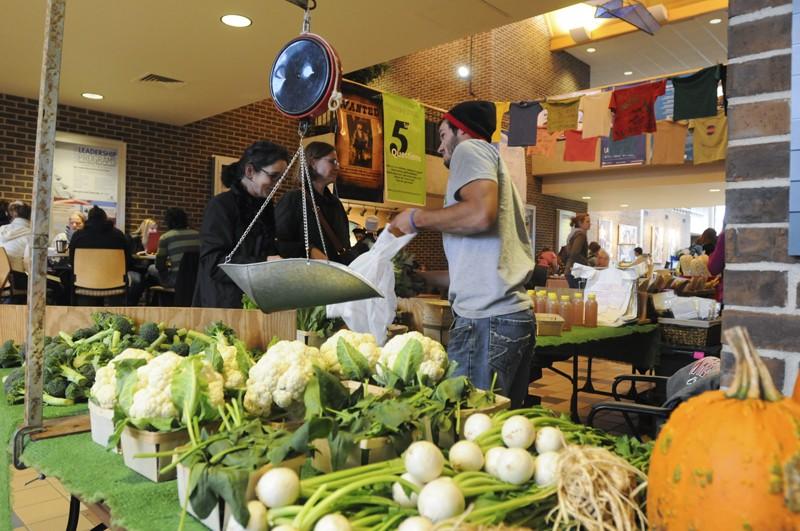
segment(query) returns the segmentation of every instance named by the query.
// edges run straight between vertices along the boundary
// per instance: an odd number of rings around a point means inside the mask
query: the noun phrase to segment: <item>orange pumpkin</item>
[[[647,511],[650,528],[657,531],[775,530],[800,530],[800,403],[782,396],[773,383],[768,371],[753,347],[745,330],[739,327],[726,331],[726,341],[733,350],[736,361],[734,381],[728,391],[709,391],[689,400],[677,408],[658,435],[651,458],[648,479]]]
[[[797,376],[795,383],[792,397],[796,402],[800,402],[800,375]]]

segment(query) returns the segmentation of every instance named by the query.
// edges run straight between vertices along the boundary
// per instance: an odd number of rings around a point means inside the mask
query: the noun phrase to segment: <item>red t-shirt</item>
[[[573,130],[565,131],[566,142],[563,160],[574,162],[580,161],[587,162],[594,162],[596,159],[596,149],[598,137],[594,137],[583,139],[581,131]]]
[[[656,82],[644,84],[614,91],[610,101],[609,108],[615,113],[612,127],[613,139],[618,140],[648,132],[656,132],[656,123],[654,109],[654,103],[657,97],[665,93],[666,79]]]

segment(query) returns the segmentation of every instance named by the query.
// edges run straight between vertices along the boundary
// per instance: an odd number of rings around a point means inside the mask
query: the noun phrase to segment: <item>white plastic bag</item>
[[[375,298],[328,305],[326,311],[328,318],[341,317],[350,330],[361,333],[370,333],[375,336],[378,344],[383,345],[386,339],[387,327],[394,321],[397,304],[395,292],[395,277],[392,259],[416,234],[409,234],[398,237],[392,235],[388,224],[371,249],[358,257],[350,264],[349,268],[361,274],[374,285],[384,298]]]

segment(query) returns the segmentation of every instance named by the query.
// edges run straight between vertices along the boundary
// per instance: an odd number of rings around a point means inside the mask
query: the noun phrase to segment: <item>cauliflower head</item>
[[[99,407],[107,409],[113,409],[116,404],[116,362],[126,359],[143,359],[148,362],[152,359],[152,355],[148,351],[132,348],[128,348],[123,351],[112,359],[106,366],[100,368],[96,371],[95,380],[90,392],[93,399]]]
[[[218,346],[218,350],[223,361],[223,369],[224,385],[225,389],[237,389],[244,388],[246,381],[245,376],[240,369],[237,357],[237,348],[234,346]]]
[[[216,408],[217,407],[224,405],[224,392],[227,383],[222,375],[214,369],[212,365],[206,361],[202,361],[202,369],[200,375],[203,380],[207,383],[208,388],[206,397],[210,405]]]
[[[379,360],[381,352],[376,340],[372,334],[355,332],[343,329],[338,331],[323,344],[320,349],[317,365],[321,368],[338,376],[341,376],[341,369],[337,354],[338,342],[339,338],[342,338],[355,348],[366,358],[369,363],[370,369],[374,370]]]
[[[249,371],[244,400],[245,409],[252,414],[262,416],[268,415],[273,404],[285,409],[301,401],[307,384],[314,374],[313,363],[319,356],[318,349],[306,345],[300,341],[284,341],[274,344]]]
[[[184,358],[173,352],[168,351],[152,359],[148,364],[137,369],[137,382],[131,406],[128,415],[132,422],[137,425],[142,421],[153,418],[172,419],[177,417],[178,412],[172,401],[171,386],[173,376],[180,363]]]
[[[431,384],[438,382],[445,375],[448,365],[448,359],[447,354],[442,344],[415,331],[392,337],[381,350],[376,373],[381,374],[381,367],[385,367],[393,370],[399,354],[410,340],[418,340],[422,346],[423,360],[416,374]]]

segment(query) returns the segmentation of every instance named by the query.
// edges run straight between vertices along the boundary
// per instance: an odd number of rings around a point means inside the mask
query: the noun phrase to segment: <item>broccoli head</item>
[[[230,327],[221,321],[217,321],[210,324],[205,331],[206,336],[207,335],[215,338],[222,334],[230,345],[232,344],[236,338],[235,331]]]
[[[161,330],[158,324],[153,322],[147,322],[142,324],[139,328],[138,335],[146,341],[148,345],[154,342],[158,338],[161,333]]]
[[[12,405],[24,401],[25,383],[25,374],[24,367],[18,367],[7,374],[3,381],[4,390],[8,404]]]
[[[93,325],[93,326],[82,328],[75,331],[72,335],[73,341],[78,341],[84,339],[88,339],[96,334],[101,331],[97,325]]]
[[[210,344],[200,339],[194,339],[190,345],[189,354],[192,355],[202,353]]]
[[[186,343],[182,342],[178,342],[171,345],[169,350],[174,352],[181,356],[188,356],[190,352],[190,346]]]
[[[96,373],[96,365],[89,363],[91,364],[86,364],[82,366],[78,369],[78,372],[85,377],[88,381],[88,385],[94,384]]]
[[[107,364],[113,356],[111,350],[102,342],[97,342],[93,343],[85,343],[76,345],[75,350],[75,356],[72,363],[74,368],[79,369],[86,365],[103,366]]]
[[[149,347],[150,343],[140,336],[136,335],[129,335],[122,339],[120,343],[114,348],[112,348],[112,353],[117,354],[123,351],[128,348],[131,348],[143,350]]]
[[[44,378],[45,382],[61,377],[65,378],[71,382],[78,384],[83,384],[87,381],[85,377],[74,369],[72,365],[73,351],[67,348],[58,349],[54,348],[48,351],[49,347],[45,349],[44,358]]]
[[[126,316],[109,312],[101,311],[92,314],[92,319],[96,326],[102,329],[109,329],[120,332],[121,336],[124,336],[133,333],[134,325],[133,320]]]
[[[9,339],[0,345],[0,367],[5,368],[17,367],[21,365],[23,361],[22,354],[20,348],[20,346],[15,344],[14,341]]]
[[[73,383],[69,383],[66,388],[64,398],[71,400],[74,402],[83,400],[87,398],[87,394],[88,388],[84,386],[75,384]]]
[[[70,383],[66,378],[58,376],[45,380],[43,387],[43,392],[53,397],[60,398],[65,398],[66,394],[66,390]]]

